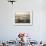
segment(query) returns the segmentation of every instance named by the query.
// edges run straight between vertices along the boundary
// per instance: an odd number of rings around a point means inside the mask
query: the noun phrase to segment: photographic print
[[[15,24],[18,25],[32,25],[32,12],[28,11],[18,11],[17,13],[16,11],[15,20]]]

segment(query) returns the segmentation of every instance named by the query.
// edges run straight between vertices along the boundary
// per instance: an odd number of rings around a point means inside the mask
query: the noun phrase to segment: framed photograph
[[[15,25],[32,25],[32,11],[17,11],[15,15]]]

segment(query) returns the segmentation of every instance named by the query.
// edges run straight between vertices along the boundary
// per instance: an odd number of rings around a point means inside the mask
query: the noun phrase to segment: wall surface
[[[6,0],[0,0],[0,40],[15,40],[15,38],[16,38],[18,33],[21,32],[25,32],[31,35],[30,37],[34,40],[40,41],[41,40],[45,41],[46,39],[46,0],[17,0],[16,3],[13,4],[13,5],[9,2]],[[21,10],[19,11],[24,10],[32,10],[33,12],[33,25],[31,26],[15,26],[14,22],[15,14],[15,13],[17,10]]]

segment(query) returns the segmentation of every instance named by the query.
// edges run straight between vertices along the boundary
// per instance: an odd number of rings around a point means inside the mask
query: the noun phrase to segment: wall
[[[9,2],[6,1],[8,0],[0,0],[0,40],[12,40],[10,39],[14,40],[15,40],[15,39],[17,36],[18,32],[25,32],[31,35],[30,37],[34,40],[41,41],[39,40],[44,40],[42,41],[46,40],[46,20],[45,22],[46,18],[46,0],[17,0],[13,5]],[[33,12],[33,25],[31,26],[15,26],[14,22],[15,12],[18,10],[32,10]]]

